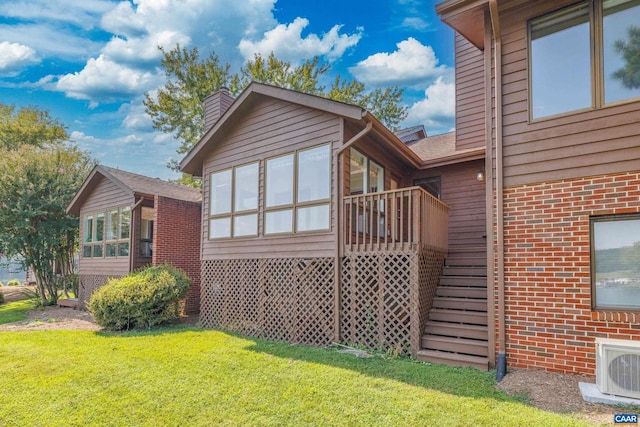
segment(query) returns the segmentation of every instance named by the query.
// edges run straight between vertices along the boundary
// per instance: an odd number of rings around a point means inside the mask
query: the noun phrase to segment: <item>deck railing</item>
[[[448,243],[448,206],[418,186],[382,192],[344,197],[342,218],[344,219],[343,226],[344,252],[390,251],[415,249],[422,245],[446,252]]]

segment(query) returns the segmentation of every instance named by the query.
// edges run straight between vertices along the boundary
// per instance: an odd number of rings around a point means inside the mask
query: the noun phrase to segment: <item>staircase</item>
[[[486,247],[475,248],[451,248],[443,269],[421,343],[422,348],[417,354],[418,360],[457,366],[469,366],[483,370],[488,370],[488,335],[486,259]]]

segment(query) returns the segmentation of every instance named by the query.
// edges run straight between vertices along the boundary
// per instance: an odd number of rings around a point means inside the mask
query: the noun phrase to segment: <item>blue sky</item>
[[[454,127],[454,81],[453,32],[435,14],[435,1],[412,0],[356,1],[325,0],[321,2],[293,0],[146,0],[124,1],[94,0],[5,0],[0,3],[0,102],[17,106],[34,106],[47,110],[67,125],[72,141],[105,165],[165,179],[177,176],[164,166],[170,158],[181,159],[175,152],[179,144],[171,136],[154,131],[141,103],[145,92],[153,93],[166,81],[160,66],[161,55],[156,46],[174,47],[176,43],[189,48],[197,46],[204,58],[212,50],[236,72],[241,64],[256,53],[267,55],[273,50],[279,58],[296,63],[318,56],[332,65],[331,75],[360,80],[370,88],[397,85],[405,89],[404,102],[410,110],[404,126],[424,124],[429,134],[445,133]]]

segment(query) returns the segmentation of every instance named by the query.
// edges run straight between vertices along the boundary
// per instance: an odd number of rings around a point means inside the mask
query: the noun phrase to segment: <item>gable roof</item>
[[[256,82],[252,82],[243,91],[198,142],[187,154],[180,163],[181,171],[197,176],[201,175],[202,164],[205,157],[222,138],[226,130],[242,118],[242,108],[252,104],[262,97],[270,97],[344,117],[353,120],[361,120],[370,113],[361,107],[305,93]]]
[[[96,165],[85,180],[70,203],[67,208],[67,212],[73,214],[79,214],[81,206],[88,196],[94,189],[101,178],[108,179],[125,192],[133,197],[138,196],[147,196],[152,197],[157,195],[178,200],[193,202],[201,202],[202,199],[201,190],[175,183],[164,181],[158,178],[153,178],[129,172],[100,165]]]

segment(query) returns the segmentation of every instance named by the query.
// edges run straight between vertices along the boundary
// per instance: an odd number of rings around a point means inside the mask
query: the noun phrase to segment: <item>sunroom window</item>
[[[265,173],[265,234],[291,233],[292,231],[301,232],[324,230],[330,229],[330,186],[331,182],[330,145],[326,144],[321,146],[303,150],[266,160]]]
[[[209,227],[209,239],[238,237],[253,236],[257,235],[258,186],[259,168],[259,162],[253,163],[214,173],[210,175]]]
[[[592,306],[597,309],[640,309],[640,215],[621,215],[613,216],[591,217],[591,252]]]
[[[637,46],[640,39],[640,0],[594,0],[584,1],[530,21],[529,26],[530,96],[530,115],[532,120],[575,111],[599,107],[640,96],[640,63],[637,52]]]

